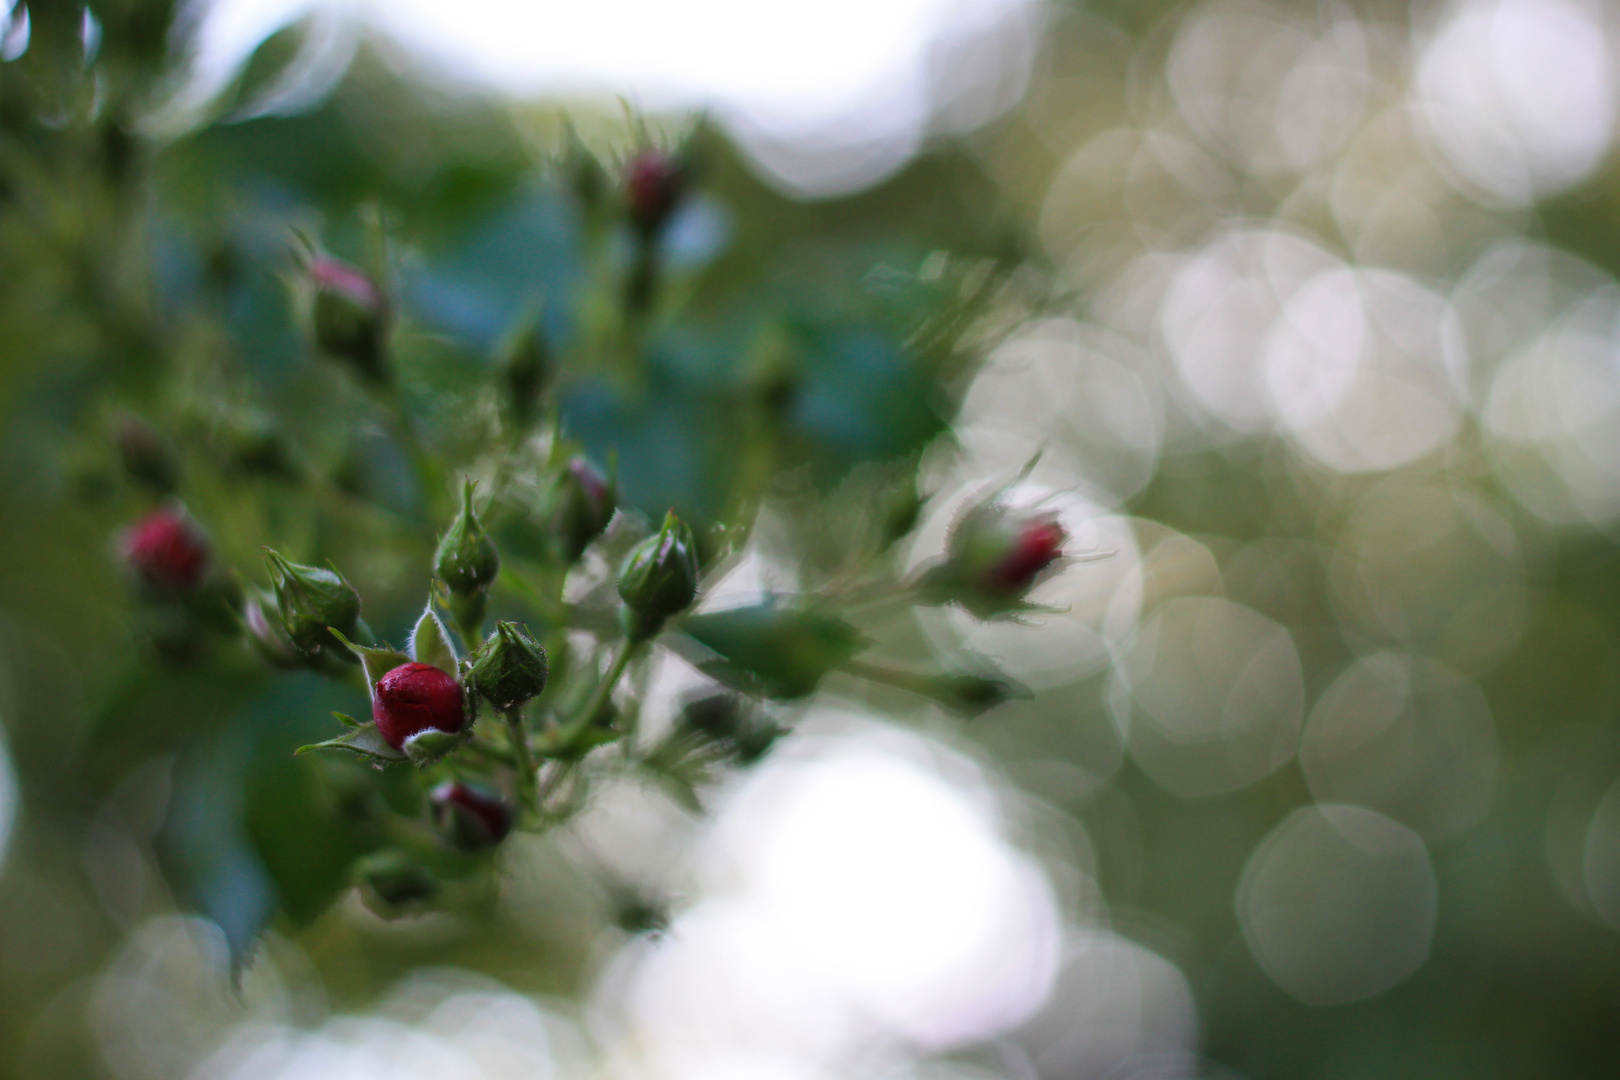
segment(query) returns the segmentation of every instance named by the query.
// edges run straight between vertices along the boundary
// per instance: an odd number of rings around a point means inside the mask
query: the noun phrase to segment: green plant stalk
[[[536,786],[537,771],[522,718],[522,711],[520,706],[500,710],[508,732],[518,777],[517,796],[522,804],[532,810],[538,809]]]
[[[605,707],[614,688],[626,669],[640,642],[627,639],[622,644],[608,671],[599,682],[576,724],[579,729],[596,722]]]
[[[932,677],[927,674],[887,668],[851,658],[838,665],[838,669],[845,673],[870,682],[900,689],[926,697],[933,697],[935,688]]]

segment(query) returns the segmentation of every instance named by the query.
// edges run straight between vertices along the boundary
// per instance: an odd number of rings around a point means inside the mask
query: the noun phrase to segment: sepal
[[[359,645],[351,641],[335,628],[329,628],[331,634],[359,659],[364,669],[370,694],[374,697],[376,684],[386,673],[403,664],[413,662],[411,657],[390,648],[377,648]]]
[[[473,725],[469,720],[458,732],[447,732],[436,729],[425,729],[407,738],[404,742],[404,755],[421,768],[436,763],[465,743],[472,733]]]
[[[343,734],[332,739],[299,747],[294,753],[300,755],[312,751],[328,749],[344,750],[376,763],[389,764],[408,760],[407,753],[393,748],[383,739],[374,722],[354,725]],[[335,713],[345,724],[354,724],[353,719]]]
[[[409,647],[410,659],[437,667],[452,675],[458,675],[459,659],[443,623],[436,615],[431,600],[413,629]]]

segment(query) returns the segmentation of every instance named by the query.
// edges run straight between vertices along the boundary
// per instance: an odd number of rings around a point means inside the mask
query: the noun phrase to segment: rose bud
[[[435,558],[435,572],[455,596],[468,596],[483,593],[497,577],[500,563],[498,551],[472,506],[473,482],[468,480],[463,489],[462,508],[440,541]]]
[[[516,435],[525,432],[535,423],[544,392],[551,382],[555,373],[555,364],[544,328],[538,316],[534,314],[524,319],[504,341],[497,356],[499,376],[500,405],[506,422]]]
[[[271,665],[280,668],[294,668],[304,665],[304,658],[294,646],[281,626],[279,614],[266,611],[266,599],[256,595],[248,598],[243,606],[242,617],[247,630],[250,644]]]
[[[117,421],[114,437],[115,444],[121,464],[129,476],[159,493],[168,493],[174,491],[179,473],[179,466],[172,449],[150,425],[132,414],[126,414]]]
[[[684,193],[688,174],[682,162],[669,154],[649,149],[638,153],[629,163],[625,184],[626,209],[632,223],[643,236],[651,237],[664,227]]]
[[[538,696],[545,688],[548,675],[548,663],[545,651],[532,637],[512,622],[500,622],[474,661],[468,674],[469,683],[498,709],[511,710]]]
[[[616,510],[616,486],[614,480],[600,473],[584,456],[576,456],[570,461],[555,483],[551,498],[551,533],[562,561],[571,564],[578,561],[590,543],[605,531]]]
[[[1054,516],[1025,520],[1019,524],[1017,534],[993,564],[986,568],[983,581],[987,587],[1018,595],[1027,592],[1046,569],[1061,556],[1066,534]]]
[[[380,914],[387,916],[398,914],[397,908],[412,906],[432,898],[438,892],[438,880],[430,870],[403,852],[390,849],[367,856],[356,865],[355,873],[370,905]]]
[[[499,844],[510,833],[514,820],[513,810],[506,802],[493,793],[481,787],[457,781],[447,781],[434,788],[428,796],[435,820],[442,834],[453,847],[466,851],[486,850]]]
[[[728,739],[734,737],[745,726],[747,719],[739,696],[721,691],[690,700],[683,705],[676,722],[679,727],[701,733],[713,739]]]
[[[373,717],[378,732],[387,743],[396,750],[404,749],[407,740],[425,732],[452,734],[460,732],[465,724],[466,714],[461,687],[451,675],[429,664],[410,662],[394,668],[378,679],[373,697]]]
[[[687,609],[695,599],[699,573],[694,538],[688,526],[670,510],[667,514],[659,533],[647,538],[630,551],[621,570],[618,590],[625,605],[625,629],[631,641],[645,640],[656,634],[668,618]]]
[[[212,559],[207,541],[180,509],[164,508],[152,512],[133,525],[125,534],[120,545],[122,559],[143,586],[155,592],[176,595],[194,591],[202,582]]]
[[[313,317],[315,341],[322,351],[352,364],[365,378],[380,382],[385,378],[383,359],[389,316],[388,305],[379,287],[359,269],[333,259],[322,258],[314,261],[307,270],[314,289]]]
[[[1054,514],[1021,512],[1008,508],[998,495],[971,506],[953,526],[947,538],[944,562],[928,571],[920,581],[924,597],[936,603],[957,603],[983,619],[1010,611],[1024,609],[1026,595],[1062,556],[1067,534]]]
[[[360,610],[360,597],[350,584],[334,570],[292,563],[276,552],[267,548],[265,552],[283,626],[292,643],[306,654],[314,654],[335,644],[329,629],[336,629],[346,637],[355,636]]]

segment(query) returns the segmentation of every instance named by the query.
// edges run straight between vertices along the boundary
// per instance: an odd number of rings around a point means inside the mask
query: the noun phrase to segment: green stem
[[[556,792],[563,782],[572,772],[575,763],[565,760],[561,760],[554,763],[540,787],[536,797],[538,805],[542,806]]]
[[[536,780],[536,767],[530,748],[522,717],[521,706],[500,710],[506,725],[518,774],[518,797],[523,804],[531,809],[537,809]]]
[[[604,710],[612,691],[623,674],[640,642],[627,638],[622,644],[608,671],[596,687],[577,723],[582,728],[596,722]]]
[[[850,659],[840,664],[839,669],[846,673],[871,682],[896,688],[927,697],[933,697],[937,688],[935,678],[929,674],[905,671],[878,666],[858,660]]]

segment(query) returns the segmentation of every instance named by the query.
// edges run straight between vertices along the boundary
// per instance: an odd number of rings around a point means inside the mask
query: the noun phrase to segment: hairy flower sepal
[[[688,526],[671,511],[666,516],[659,532],[638,544],[624,560],[617,589],[625,604],[624,625],[627,636],[633,642],[649,639],[660,630],[666,620],[690,607],[696,596],[698,569],[695,540]]]

